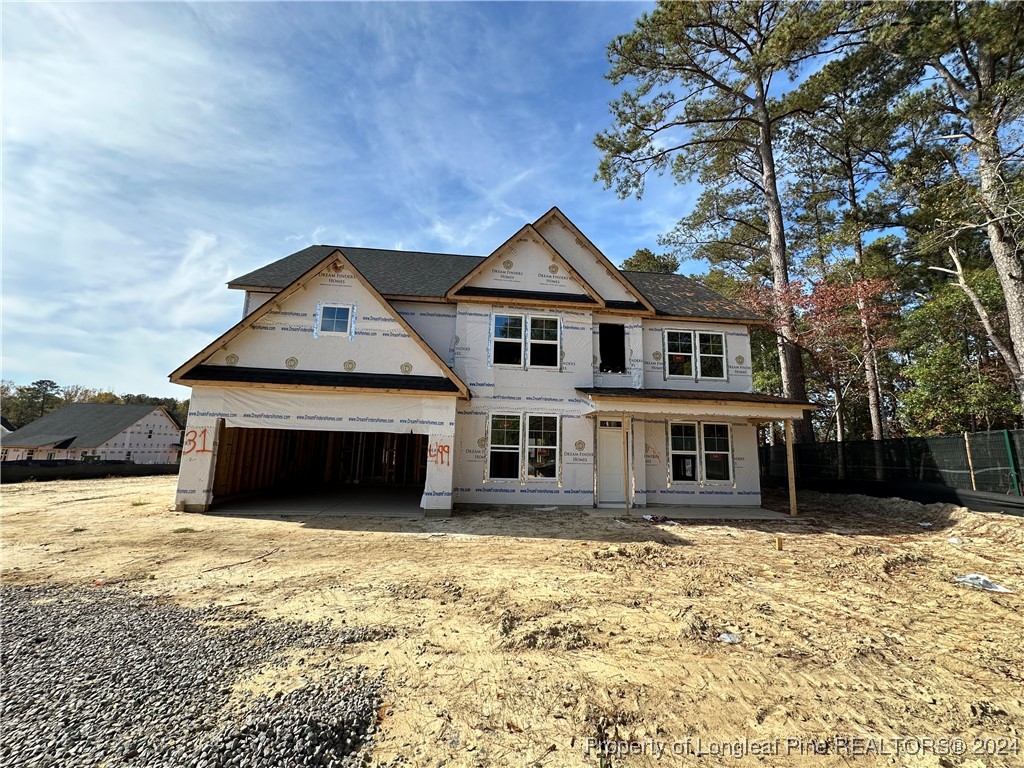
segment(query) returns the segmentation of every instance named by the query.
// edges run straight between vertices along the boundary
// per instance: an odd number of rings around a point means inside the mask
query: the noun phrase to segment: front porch
[[[729,503],[743,500],[760,501],[760,477],[756,455],[756,425],[768,422],[784,423],[789,474],[789,515],[798,515],[793,466],[793,421],[816,407],[809,403],[756,393],[725,391],[591,387],[575,390],[595,406],[587,416],[594,421],[595,465],[595,499],[600,507],[618,509],[634,518],[639,510],[674,508],[686,519],[773,520],[778,514],[762,508]],[[696,504],[680,505],[673,502],[691,500]],[[713,516],[721,509],[725,518]]]

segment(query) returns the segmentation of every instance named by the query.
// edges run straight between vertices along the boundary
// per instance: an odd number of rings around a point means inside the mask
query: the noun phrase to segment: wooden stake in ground
[[[964,432],[963,435],[967,460],[972,486],[972,490],[977,490],[976,481],[973,464],[973,460],[969,440],[969,436],[967,432]]]

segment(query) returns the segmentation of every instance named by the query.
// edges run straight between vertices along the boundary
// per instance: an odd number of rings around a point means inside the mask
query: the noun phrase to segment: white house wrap
[[[748,505],[760,503],[755,425],[762,421],[798,418],[809,405],[752,393],[748,325],[759,320],[742,308],[682,276],[621,273],[557,208],[521,229],[486,258],[315,245],[234,280],[229,286],[247,291],[243,320],[172,374],[172,380],[194,386],[177,496],[180,508],[200,511],[237,493],[328,485],[343,494],[357,483],[388,487],[411,483],[422,484],[421,507],[449,511],[454,503],[557,506]]]

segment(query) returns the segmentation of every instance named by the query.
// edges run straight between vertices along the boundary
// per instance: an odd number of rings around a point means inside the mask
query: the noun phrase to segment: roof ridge
[[[689,279],[695,279],[691,276],[676,272],[666,273],[668,272],[663,272],[639,270],[628,270],[620,269],[619,271],[624,274],[638,274],[655,275],[670,276],[683,277]]]
[[[418,297],[443,299],[455,286],[489,257],[431,251],[403,250],[357,246],[312,245],[229,281],[228,285],[233,288],[277,293],[315,263],[333,251],[345,254],[371,285],[383,295],[414,299]],[[693,276],[677,273],[658,273],[622,269],[609,261],[621,282],[642,305],[652,308],[654,314],[685,318],[746,322],[761,322],[763,318],[734,298],[725,296]]]
[[[348,249],[371,250],[389,253],[448,256],[452,257],[465,258],[484,259],[488,257],[484,256],[479,256],[471,254],[455,253],[449,253],[433,251],[413,250],[380,248],[373,246],[353,246],[320,244],[316,246],[307,246],[310,247],[316,247],[331,248],[343,250]]]

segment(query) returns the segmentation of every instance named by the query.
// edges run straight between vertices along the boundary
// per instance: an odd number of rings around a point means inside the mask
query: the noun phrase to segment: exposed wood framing
[[[215,460],[215,469],[212,488],[215,499],[277,488],[295,486],[307,487],[361,484],[422,486],[425,480],[427,435],[400,433],[310,431],[258,428],[225,428]]]

